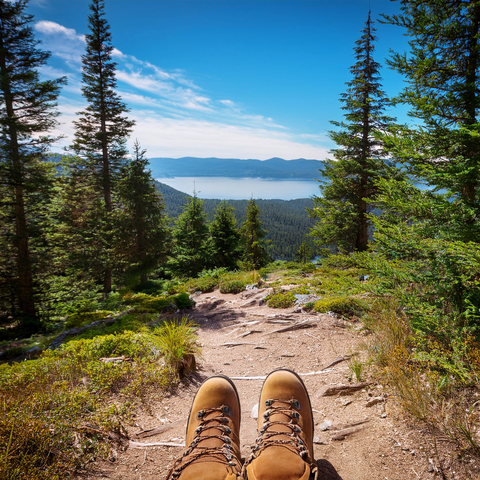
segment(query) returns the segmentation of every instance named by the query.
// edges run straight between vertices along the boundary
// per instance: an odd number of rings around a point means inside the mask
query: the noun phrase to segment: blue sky
[[[355,40],[359,38],[370,6],[374,20],[382,13],[398,13],[399,3],[385,0],[105,0],[105,11],[111,30],[117,68],[118,92],[131,110],[129,116],[137,121],[129,146],[137,137],[149,157],[206,157],[266,159],[270,157],[324,159],[334,144],[328,139],[329,121],[343,119],[339,95],[346,90],[345,82],[351,79],[349,68],[354,62],[353,49]],[[63,88],[59,103],[61,125],[59,131],[67,136],[61,145],[67,145],[72,137],[74,115],[86,106],[81,94],[81,56],[85,51],[84,34],[88,32],[89,0],[31,0],[27,11],[34,15],[34,30],[44,49],[52,51],[52,57],[41,72],[45,77],[68,76],[68,85]],[[408,46],[401,28],[377,24],[376,60],[383,64],[389,50],[405,51]],[[382,73],[384,89],[391,97],[402,88],[402,77],[384,67]],[[390,112],[406,122],[405,109]]]

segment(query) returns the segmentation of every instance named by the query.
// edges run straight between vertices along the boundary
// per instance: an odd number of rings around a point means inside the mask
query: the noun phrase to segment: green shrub
[[[194,301],[190,299],[188,293],[184,292],[180,293],[180,294],[173,298],[176,307],[181,310],[193,307],[196,303]]]
[[[151,297],[142,303],[137,309],[138,312],[142,312],[146,313],[151,312],[161,313],[165,309],[172,305],[172,300],[175,301],[170,297]]]
[[[359,299],[352,297],[344,297],[336,298],[328,297],[319,300],[315,303],[314,308],[316,312],[321,313],[333,312],[344,316],[348,318],[353,316],[357,316],[359,317],[369,310],[367,303]]]
[[[204,276],[197,279],[191,281],[188,289],[192,292],[199,291],[203,293],[213,292],[219,283],[219,279],[215,277]]]
[[[77,313],[69,316],[64,326],[68,329],[73,328],[77,328],[82,326],[87,325],[93,322],[107,318],[113,312],[104,310],[104,311]]]
[[[295,296],[293,292],[287,291],[281,291],[281,292],[273,294],[269,297],[268,302],[268,306],[272,308],[289,308],[293,306],[295,302]]]
[[[312,273],[316,271],[317,269],[316,265],[312,263],[305,263],[300,266],[300,271],[303,273]]]
[[[300,285],[290,290],[292,293],[297,294],[309,294],[311,293],[309,288],[305,285]]]
[[[144,293],[140,293],[134,294],[132,292],[128,292],[123,296],[123,300],[126,305],[132,306],[139,305],[152,298],[150,295]]]
[[[197,325],[184,316],[180,321],[176,320],[166,322],[153,332],[158,336],[160,344],[160,349],[164,356],[166,365],[176,373],[177,373],[180,366],[185,360],[187,356],[198,354],[200,351],[196,333]]]
[[[237,294],[241,292],[245,289],[246,283],[243,282],[239,280],[231,280],[233,281],[228,281],[220,283],[220,292],[224,294]]]

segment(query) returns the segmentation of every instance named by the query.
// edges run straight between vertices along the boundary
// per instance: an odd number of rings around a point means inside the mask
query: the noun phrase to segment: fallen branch
[[[233,342],[230,342],[219,345],[222,347],[232,347],[244,345],[256,345],[256,343],[242,342],[236,342],[238,343]]]
[[[234,338],[242,338],[247,336],[251,334],[257,333],[261,333],[263,331],[261,330],[250,330],[246,332],[241,334]]]
[[[264,380],[268,377],[266,376],[253,376],[249,377],[229,377],[230,379],[235,380]],[[303,376],[319,375],[328,373],[332,371],[333,370],[325,370],[323,371],[311,372],[305,373],[301,373],[298,375]]]
[[[314,324],[310,322],[310,318],[301,322],[285,327],[275,330],[274,331],[265,333],[264,335],[270,335],[276,333],[280,333],[301,329],[314,327]]]
[[[160,434],[165,432],[177,426],[181,423],[183,424],[186,420],[177,420],[177,421],[157,427],[151,429],[143,430],[132,435],[136,438],[144,438]]]
[[[121,356],[119,357],[106,357],[100,358],[100,362],[101,361],[105,363],[120,363],[126,361],[133,361],[133,359],[129,357]]]
[[[158,446],[177,447],[185,447],[185,444],[183,443],[160,442],[152,443],[146,443],[138,442],[130,440],[127,445],[131,448],[138,448],[153,447]]]
[[[335,359],[327,365],[327,366],[323,368],[326,369],[338,364],[351,358],[351,355],[347,354],[339,357]]]

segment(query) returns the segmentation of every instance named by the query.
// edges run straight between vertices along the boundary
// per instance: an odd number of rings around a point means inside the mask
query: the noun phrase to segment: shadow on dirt
[[[245,320],[247,316],[247,312],[226,308],[222,308],[211,311],[193,310],[189,312],[189,318],[201,326],[202,329],[209,330],[216,330],[235,325],[237,323],[241,323],[241,320]]]
[[[333,466],[330,462],[324,459],[319,459],[321,460],[317,460],[318,472],[318,478],[324,480],[342,480],[342,479]]]

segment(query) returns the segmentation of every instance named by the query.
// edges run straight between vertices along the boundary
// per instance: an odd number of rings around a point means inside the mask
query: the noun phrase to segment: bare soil
[[[176,390],[151,401],[135,413],[135,424],[127,427],[129,439],[146,444],[165,443],[180,444],[184,442],[186,422],[194,395],[202,381],[212,375],[221,373],[232,378],[239,392],[242,407],[241,442],[242,456],[247,457],[258,433],[252,411],[257,403],[263,379],[247,379],[265,376],[276,368],[290,368],[301,375],[310,394],[315,423],[315,455],[320,469],[319,480],[381,480],[480,479],[480,470],[474,460],[467,466],[459,461],[454,446],[439,435],[432,436],[422,425],[416,424],[403,413],[391,389],[366,376],[370,383],[355,392],[342,392],[329,396],[320,396],[327,386],[350,385],[356,382],[346,360],[325,369],[334,359],[350,354],[364,352],[369,339],[361,330],[360,322],[349,323],[343,319],[328,315],[293,312],[296,308],[272,309],[258,303],[270,290],[247,291],[236,295],[225,295],[218,292],[195,295],[196,307],[187,313],[199,326],[198,333],[202,348],[202,358],[197,359],[197,371],[184,378]],[[108,461],[100,461],[77,478],[84,480],[100,478],[142,480],[163,479],[176,458],[182,454],[184,447],[151,445],[137,448],[117,448]],[[162,433],[138,439],[134,433],[163,426]],[[271,332],[303,321],[311,327],[275,333]]]

